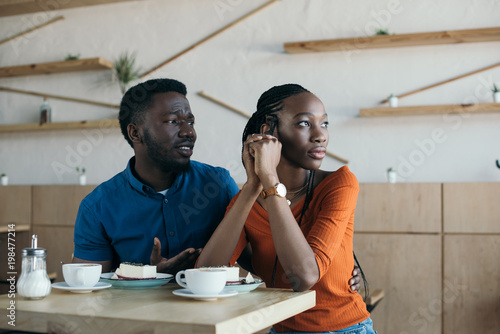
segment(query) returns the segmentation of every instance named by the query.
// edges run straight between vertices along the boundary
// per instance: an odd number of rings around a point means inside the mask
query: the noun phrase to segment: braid
[[[245,142],[248,136],[255,133],[260,133],[260,127],[264,124],[269,123],[271,130],[271,134],[274,133],[274,129],[278,129],[278,116],[275,114],[283,108],[283,100],[289,97],[305,92],[310,92],[298,84],[286,84],[279,86],[275,86],[263,93],[259,99],[257,105],[257,110],[253,114],[247,123],[243,132],[242,142]]]

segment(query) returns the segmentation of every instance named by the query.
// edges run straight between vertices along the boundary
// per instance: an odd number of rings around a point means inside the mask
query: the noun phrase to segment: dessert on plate
[[[155,279],[157,275],[156,274],[156,266],[146,265],[141,264],[124,262],[120,264],[119,268],[117,268],[114,274],[110,279],[129,280],[136,280],[151,279]]]
[[[225,266],[221,268],[226,271],[227,278],[226,279],[226,283],[229,284],[234,283],[238,283],[240,282],[239,273],[239,267],[229,267]]]
[[[246,277],[242,279],[238,279],[237,281],[228,281],[227,280],[226,285],[237,285],[248,284],[252,284],[257,283],[251,274],[252,273],[248,273]]]
[[[253,277],[250,272],[249,272],[245,278],[245,279],[242,280],[242,284],[251,284],[255,283],[255,279]]]

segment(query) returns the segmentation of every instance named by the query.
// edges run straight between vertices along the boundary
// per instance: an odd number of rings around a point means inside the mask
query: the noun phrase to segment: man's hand
[[[355,266],[354,267],[352,274],[353,277],[349,280],[349,284],[352,291],[355,292],[359,290],[360,288],[362,279],[361,274],[359,267]]]
[[[154,237],[154,244],[150,259],[150,265],[157,265],[157,272],[164,273],[168,273],[174,275],[179,271],[184,269],[193,268],[197,258],[201,252],[201,249],[188,248],[182,252],[175,256],[169,259],[165,258],[161,256],[161,243],[158,238]]]

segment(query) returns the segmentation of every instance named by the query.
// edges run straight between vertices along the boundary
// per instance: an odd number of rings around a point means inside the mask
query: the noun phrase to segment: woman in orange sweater
[[[345,166],[333,172],[319,170],[328,142],[328,118],[322,103],[316,96],[299,85],[289,84],[271,88],[260,97],[256,111],[248,122],[243,135],[243,160],[247,175],[247,181],[229,205],[226,215],[203,250],[198,260],[198,266],[214,266],[234,263],[243,251],[250,253],[253,271],[263,279],[268,287],[291,288],[296,291],[316,290],[316,307],[274,325],[270,333],[306,332],[311,333],[375,333],[370,316],[360,295],[350,290],[348,283],[354,263],[353,252],[353,224],[355,207],[359,189],[357,179]]]

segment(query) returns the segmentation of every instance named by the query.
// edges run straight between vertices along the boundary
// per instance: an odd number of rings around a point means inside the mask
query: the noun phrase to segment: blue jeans
[[[370,317],[364,321],[344,329],[337,331],[320,332],[322,334],[378,334],[373,328],[373,323]],[[289,332],[285,333],[280,334],[314,334],[316,333],[304,332]],[[274,334],[278,333],[272,327],[268,334]]]

